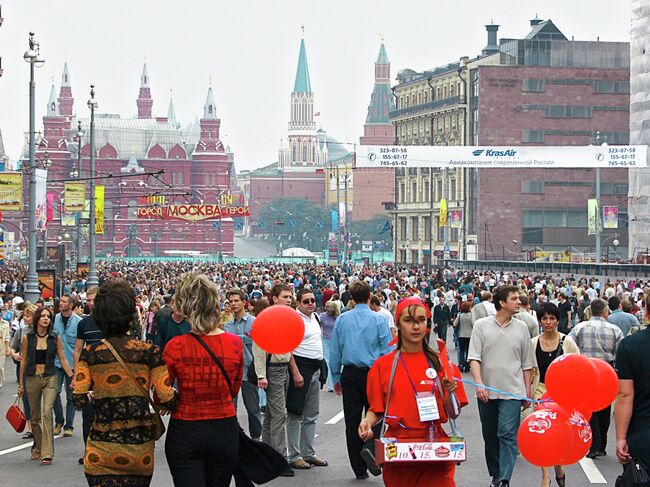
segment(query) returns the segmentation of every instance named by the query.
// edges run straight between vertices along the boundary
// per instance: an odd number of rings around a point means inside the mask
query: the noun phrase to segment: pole
[[[335,176],[336,174],[336,193],[337,199],[336,203],[337,221],[337,233],[338,247],[337,264],[342,262],[341,255],[342,248],[341,229],[340,220],[341,222],[340,207],[340,203],[341,199],[340,192],[340,184],[339,168],[336,164]]]
[[[595,244],[596,242],[596,263],[599,264],[601,263],[601,224],[600,220],[601,218],[600,195],[601,191],[600,184],[601,180],[600,173],[600,168],[597,167],[595,170],[596,176],[596,200],[597,204],[596,227]]]
[[[90,93],[91,97],[88,103],[91,112],[90,129],[90,207],[89,230],[89,271],[87,281],[87,288],[94,287],[99,285],[96,266],[96,236],[95,193],[95,124],[94,115],[97,104],[94,98],[94,85],[91,85],[91,89]]]
[[[28,210],[29,214],[28,229],[28,251],[29,255],[28,266],[28,272],[25,285],[25,299],[34,303],[40,298],[40,293],[36,271],[37,236],[35,223],[36,215],[36,184],[35,161],[35,94],[34,63],[36,60],[36,54],[34,48],[33,34],[30,32],[30,50],[25,54],[25,58],[30,64],[29,103],[29,166],[28,170],[29,178],[29,193]],[[29,52],[31,57],[26,57]]]
[[[77,229],[77,262],[80,263],[83,261],[82,236],[81,212],[76,215],[78,216]],[[78,176],[81,181],[82,178],[82,140],[81,121],[79,121],[78,126]],[[84,192],[85,195],[85,188]]]
[[[346,172],[344,178],[344,203],[345,207],[344,212],[344,233],[345,247],[349,243],[348,224],[348,173],[346,167]],[[344,261],[346,254],[344,252]]]

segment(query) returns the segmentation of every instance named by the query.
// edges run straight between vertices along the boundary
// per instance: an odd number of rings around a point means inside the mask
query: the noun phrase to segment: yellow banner
[[[95,234],[104,234],[104,186],[95,186]]]
[[[447,203],[445,198],[444,198],[440,200],[439,225],[441,227],[445,227],[447,223]]]
[[[85,203],[85,183],[70,182],[66,182],[64,186],[64,212],[68,214],[79,212],[83,211]]]
[[[10,172],[2,172],[0,175],[0,211],[22,211],[23,193],[23,177],[22,173]]]

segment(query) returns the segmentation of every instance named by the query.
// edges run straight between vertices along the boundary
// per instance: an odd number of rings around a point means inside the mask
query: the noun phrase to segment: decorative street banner
[[[594,235],[598,233],[602,230],[602,223],[599,212],[598,203],[598,199],[588,199],[588,235]]]
[[[359,146],[356,156],[356,167],[380,168],[391,167],[492,168],[524,168],[528,167],[547,168],[646,167],[647,146],[601,146],[591,145],[589,146],[505,146],[486,147],[468,146]]]
[[[46,196],[47,203],[46,210],[46,218],[48,223],[52,221],[54,218],[54,213],[53,209],[55,198],[55,193],[51,192],[48,192]]]
[[[451,210],[450,213],[450,217],[451,221],[450,226],[452,228],[462,228],[463,216],[463,210]]]
[[[439,223],[439,227],[445,227],[447,223],[447,203],[445,198],[440,199]]]
[[[41,269],[36,271],[38,278],[38,285],[40,292],[40,297],[44,300],[49,300],[53,299],[56,287],[56,270],[49,270]]]
[[[618,228],[618,206],[603,206],[603,228],[616,229]]]
[[[225,218],[233,218],[237,217],[250,216],[250,211],[249,206],[220,206],[217,204],[203,204],[193,205],[190,204],[186,205],[175,205],[138,208],[137,213],[138,218],[157,219],[175,219],[193,222],[208,220],[215,220]]]
[[[338,232],[339,225],[338,210],[334,209],[331,212],[331,231],[334,232]]]
[[[22,211],[23,193],[23,177],[22,173],[10,172],[2,172],[0,175],[0,211]]]
[[[104,234],[104,217],[105,213],[104,198],[104,185],[95,186],[95,234],[99,235]]]
[[[66,182],[64,186],[64,212],[68,214],[73,213],[80,212],[84,209],[85,199],[85,183],[71,182]]]
[[[344,202],[339,202],[338,215],[339,213],[339,223],[341,228],[345,228],[346,224],[346,215],[347,217],[346,208],[346,203]]]
[[[46,193],[47,171],[48,170],[36,168],[35,171],[36,187],[35,185],[36,197],[35,201],[36,203],[36,214],[35,222],[37,231],[45,231],[47,224],[47,204]]]

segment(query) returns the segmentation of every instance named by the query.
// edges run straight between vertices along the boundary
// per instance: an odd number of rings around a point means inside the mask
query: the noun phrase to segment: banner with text
[[[463,210],[451,210],[450,213],[450,218],[451,222],[450,224],[451,228],[462,228],[463,216]]]
[[[85,183],[71,182],[66,182],[64,186],[64,212],[68,214],[80,212],[84,209],[85,201]]]
[[[618,229],[618,223],[619,215],[617,206],[603,206],[603,228],[612,229]]]
[[[356,167],[378,168],[395,167],[487,168],[524,168],[528,167],[543,168],[646,167],[647,146],[597,146],[500,146],[491,147],[463,146],[360,146],[357,151],[356,160]]]
[[[104,185],[99,185],[95,187],[95,234],[99,235],[104,234],[105,213],[104,194]]]
[[[23,177],[22,173],[10,172],[0,173],[0,211],[22,211],[23,193]]]
[[[153,219],[175,219],[193,222],[208,220],[216,220],[224,218],[233,218],[246,216],[250,216],[250,210],[249,206],[221,206],[217,204],[205,204],[189,205],[179,205],[143,207],[137,208],[137,214],[138,218]]]

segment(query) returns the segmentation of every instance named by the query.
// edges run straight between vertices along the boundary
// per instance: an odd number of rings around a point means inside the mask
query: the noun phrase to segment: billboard
[[[49,300],[53,299],[55,295],[56,283],[56,275],[55,270],[43,269],[37,270],[38,282],[38,286],[41,294],[40,295],[43,300]]]
[[[22,211],[23,193],[23,174],[14,172],[2,172],[0,175],[0,211]]]
[[[84,209],[85,201],[85,183],[71,182],[66,182],[64,186],[64,212],[68,214],[73,213],[80,212]]]

